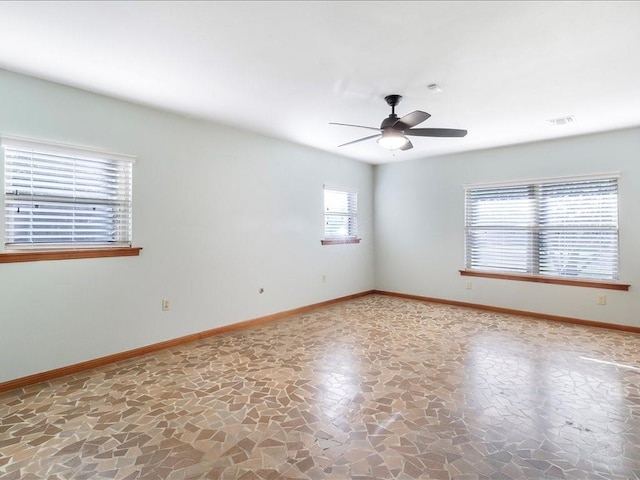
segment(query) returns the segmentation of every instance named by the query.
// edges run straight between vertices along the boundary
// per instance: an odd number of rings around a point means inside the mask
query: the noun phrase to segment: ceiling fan
[[[400,118],[395,114],[395,108],[402,98],[400,95],[393,94],[385,97],[386,102],[392,109],[391,114],[383,120],[379,128],[357,125],[331,122],[329,124],[356,127],[379,131],[379,133],[342,144],[340,147],[375,138],[377,138],[377,143],[388,150],[408,150],[414,147],[411,142],[406,136],[439,137],[463,137],[467,135],[467,130],[455,129],[433,128],[412,128],[429,118],[431,114],[418,110],[414,111]]]

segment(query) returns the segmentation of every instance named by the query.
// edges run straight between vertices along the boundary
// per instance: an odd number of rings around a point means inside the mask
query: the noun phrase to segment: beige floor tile
[[[256,327],[232,332],[153,354],[0,395],[0,480],[109,478],[128,479],[330,479],[573,479],[640,480],[640,335],[376,295],[371,295]]]

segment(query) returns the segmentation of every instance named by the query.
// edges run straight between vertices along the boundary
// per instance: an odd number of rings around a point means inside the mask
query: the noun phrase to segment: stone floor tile
[[[521,479],[640,479],[640,335],[378,295],[371,295],[251,328],[228,333],[74,375],[0,394],[0,480],[111,478],[124,479],[312,480]]]

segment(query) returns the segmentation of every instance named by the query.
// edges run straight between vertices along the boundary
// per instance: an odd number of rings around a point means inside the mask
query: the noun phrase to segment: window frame
[[[139,255],[141,247],[132,247],[133,235],[132,215],[133,199],[133,167],[136,160],[135,156],[86,147],[15,136],[0,135],[0,184],[4,187],[0,199],[0,220],[3,226],[0,236],[0,263],[6,263],[81,258],[94,258]],[[7,231],[8,222],[6,209],[8,199],[15,201],[18,197],[9,192],[5,176],[7,170],[6,151],[17,152],[31,150],[34,154],[42,155],[46,165],[59,154],[63,165],[70,166],[74,176],[74,181],[66,181],[62,184],[71,195],[52,196],[42,197],[44,202],[54,202],[51,208],[60,209],[61,219],[70,218],[64,215],[64,210],[68,207],[72,213],[73,206],[83,204],[83,200],[76,201],[75,175],[80,167],[72,164],[71,159],[88,164],[93,168],[102,164],[107,168],[111,162],[115,164],[127,163],[124,177],[117,173],[116,181],[126,180],[124,194],[120,193],[121,188],[119,182],[116,200],[120,201],[124,199],[125,222],[124,227],[125,236],[118,240],[89,242],[85,241],[41,242],[17,242],[9,245]],[[113,198],[93,194],[86,198],[92,198],[91,203],[104,209],[113,204]],[[39,197],[27,194],[24,199],[28,203]],[[97,183],[98,188],[106,188],[102,184]],[[33,187],[25,185],[26,191]],[[93,178],[91,173],[88,178],[93,182]],[[96,209],[89,206],[89,211]],[[95,191],[93,187],[89,187],[91,191]],[[52,181],[45,177],[47,182]]]
[[[615,212],[616,216],[615,229],[615,251],[616,267],[612,274],[619,274],[619,259],[620,255],[618,218],[619,202],[619,172],[605,174],[547,178],[514,182],[500,182],[464,185],[464,210],[464,256],[465,268],[458,271],[461,275],[545,283],[550,283],[622,290],[628,290],[630,286],[619,281],[619,277],[613,278],[595,278],[591,276],[556,275],[540,272],[542,249],[540,239],[551,230],[545,227],[544,222],[540,218],[544,208],[540,202],[540,198],[548,198],[540,191],[546,188],[557,188],[568,184],[584,182],[582,188],[586,189],[587,182],[608,181],[615,180],[616,196]],[[524,226],[513,223],[505,223],[502,231],[513,230],[523,232],[523,239],[527,234],[532,236],[530,243],[521,243],[505,244],[518,247],[526,246],[525,258],[517,257],[526,267],[526,272],[516,272],[498,268],[473,268],[470,257],[470,232],[481,227],[477,224],[472,226],[469,221],[470,192],[476,193],[493,189],[506,189],[523,190],[531,189],[531,214],[532,222]],[[590,232],[585,224],[581,232]]]
[[[323,187],[323,205],[324,211],[323,215],[324,227],[323,238],[320,245],[359,244],[362,238],[358,238],[358,190],[353,188],[325,184]],[[334,235],[328,234],[327,229],[328,222],[331,217],[348,217],[347,223],[348,235]],[[346,211],[330,210],[327,205],[327,191],[335,192],[346,196],[347,200]]]

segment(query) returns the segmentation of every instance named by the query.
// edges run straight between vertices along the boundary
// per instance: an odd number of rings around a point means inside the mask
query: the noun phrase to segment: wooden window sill
[[[324,245],[329,245],[350,244],[355,244],[360,243],[361,239],[359,238],[329,238],[321,240],[321,244]]]
[[[499,279],[532,282],[585,287],[617,290],[629,291],[631,285],[621,283],[598,280],[574,279],[551,277],[531,275],[510,274],[486,272],[467,270],[459,270],[461,276],[470,276]]]
[[[138,256],[143,247],[125,247],[121,248],[84,248],[61,250],[41,250],[33,251],[29,250],[6,252],[0,252],[0,263],[9,263],[24,262],[77,259],[96,258],[130,256]]]

